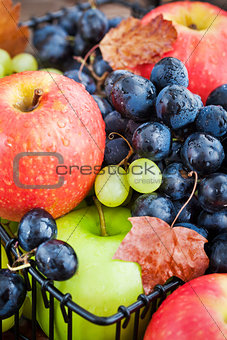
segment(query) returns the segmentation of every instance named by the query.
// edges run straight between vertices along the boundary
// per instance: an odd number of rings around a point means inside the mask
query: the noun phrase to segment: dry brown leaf
[[[166,222],[158,218],[145,216],[135,217],[129,219],[133,226],[131,230],[126,236],[120,245],[113,258],[125,261],[137,262],[141,266],[143,287],[146,294],[150,293],[156,284],[164,284],[170,277],[175,276],[186,282],[199,276],[203,275],[209,264],[209,260],[204,250],[204,245],[207,241],[205,238],[193,230],[182,227],[171,228]]]
[[[18,25],[20,14],[20,3],[13,5],[11,0],[1,0],[0,3],[0,48],[7,50],[11,56],[13,56],[24,51],[28,42],[29,36],[29,29],[26,27],[18,27]]]
[[[109,63],[113,69],[120,69],[131,68],[140,64],[157,62],[164,53],[169,51],[172,49],[172,45],[177,38],[177,32],[171,21],[165,20],[162,15],[159,15],[145,25],[138,19],[130,17],[122,21],[117,27],[110,30],[103,39],[100,44],[100,48],[104,59],[109,62]]]

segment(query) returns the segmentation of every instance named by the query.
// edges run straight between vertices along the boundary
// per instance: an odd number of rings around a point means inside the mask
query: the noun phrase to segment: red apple
[[[141,21],[145,24],[161,13],[165,19],[172,21],[178,33],[178,37],[171,51],[162,55],[160,59],[170,56],[177,58],[184,62],[188,70],[189,76],[189,88],[192,92],[200,95],[204,103],[212,90],[221,85],[227,82],[227,64],[226,60],[227,56],[227,12],[213,5],[202,2],[197,2],[182,1],[171,3],[158,7],[147,14]],[[154,64],[144,64],[135,68],[134,71],[149,79]]]
[[[105,126],[99,109],[96,103],[83,86],[64,76],[45,72],[36,71],[15,74],[0,80],[0,166],[1,170],[0,183],[0,216],[7,219],[17,221],[30,209],[36,207],[41,207],[47,210],[56,218],[68,212],[81,202],[91,188],[104,156],[105,140]],[[40,89],[44,92],[39,99],[35,100],[38,104],[32,103],[35,89]],[[38,154],[46,151],[53,154]]]
[[[179,288],[168,297],[153,316],[145,334],[144,340],[205,340],[222,340],[227,338],[227,321],[226,317],[227,305],[227,274],[209,274],[211,275],[202,276],[191,281]]]

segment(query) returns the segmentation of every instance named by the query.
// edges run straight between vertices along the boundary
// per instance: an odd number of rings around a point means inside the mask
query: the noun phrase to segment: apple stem
[[[120,134],[116,132],[111,132],[108,136],[108,137],[110,140],[114,139],[114,135],[117,135],[121,137],[127,144],[129,148],[129,150],[128,155],[116,166],[119,166],[124,165],[126,169],[127,165],[127,163],[130,157],[133,155],[134,151],[131,145],[125,137]]]
[[[38,88],[34,90],[33,100],[31,106],[32,107],[29,107],[27,111],[29,112],[34,110],[39,104],[41,98],[43,94],[44,93],[42,89]]]
[[[181,208],[178,212],[175,218],[170,227],[172,228],[174,225],[180,214],[184,208],[185,208],[192,198],[196,190],[197,185],[198,181],[198,175],[196,171],[190,171],[192,172],[188,173],[188,177],[192,177],[194,173],[195,179],[195,180],[193,188],[191,193],[188,199]]]
[[[100,222],[101,236],[108,236],[107,232],[106,231],[106,226],[105,219],[102,207],[102,205],[98,199],[94,196],[93,199],[98,211],[99,215]]]

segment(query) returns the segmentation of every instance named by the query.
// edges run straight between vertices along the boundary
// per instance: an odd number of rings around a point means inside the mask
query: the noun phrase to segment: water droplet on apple
[[[8,179],[4,178],[3,181],[6,185],[11,186],[12,185],[12,181]]]
[[[64,146],[69,146],[70,143],[68,139],[66,138],[62,138],[62,142]]]
[[[13,145],[13,138],[10,137],[8,138],[7,139],[4,144],[6,144],[4,145],[11,148]]]
[[[210,62],[216,65],[218,64],[218,61],[217,56],[213,55],[209,58],[210,60]]]
[[[58,121],[57,124],[59,128],[64,128],[66,125],[67,124],[63,121]]]

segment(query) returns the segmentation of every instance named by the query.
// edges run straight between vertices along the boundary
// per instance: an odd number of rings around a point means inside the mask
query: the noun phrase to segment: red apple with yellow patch
[[[179,59],[184,62],[188,70],[189,76],[189,88],[192,92],[200,95],[204,103],[212,90],[221,85],[227,83],[227,64],[226,60],[227,56],[227,12],[215,6],[208,3],[193,1],[181,1],[167,4],[158,7],[150,12],[142,19],[142,23],[146,24],[156,16],[162,14],[164,19],[171,20],[177,31],[178,36],[172,47],[172,50],[160,56],[160,59],[171,56]],[[133,70],[148,79],[155,64],[148,64],[139,65]]]
[[[17,221],[29,210],[35,207],[41,207],[47,210],[56,218],[68,212],[81,202],[91,188],[97,173],[102,163],[105,145],[105,126],[99,109],[96,103],[82,85],[61,75],[35,71],[15,74],[0,80],[0,167],[1,171],[0,182],[0,216],[7,219]]]

